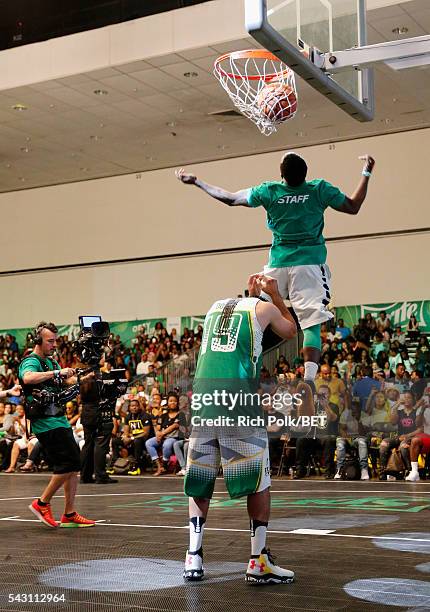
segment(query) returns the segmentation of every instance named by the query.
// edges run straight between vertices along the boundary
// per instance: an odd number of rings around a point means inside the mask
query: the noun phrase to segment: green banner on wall
[[[131,346],[133,339],[143,332],[144,327],[146,333],[151,336],[154,332],[156,323],[161,322],[165,328],[167,320],[166,318],[158,318],[156,319],[146,319],[129,321],[113,322],[109,323],[111,331],[114,335],[120,335],[122,343],[126,346]],[[4,336],[10,334],[15,337],[19,347],[21,349],[25,346],[28,333],[33,333],[34,328],[19,328],[17,329],[8,329],[0,331],[0,335]],[[193,316],[181,317],[180,334],[182,334],[185,327],[196,332],[198,324],[203,324],[204,320],[204,316]],[[80,330],[79,323],[67,325],[58,325],[59,335],[67,335],[71,341],[76,339]]]
[[[345,325],[351,329],[358,323],[359,318],[364,318],[368,312],[374,317],[378,318],[381,311],[386,311],[387,315],[390,319],[392,327],[399,325],[404,329],[412,315],[415,315],[422,332],[430,332],[430,301],[414,301],[410,301],[378,304],[336,307],[336,318],[344,320]]]

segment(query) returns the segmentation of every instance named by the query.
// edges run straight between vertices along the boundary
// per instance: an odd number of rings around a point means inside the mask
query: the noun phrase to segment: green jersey
[[[224,416],[235,418],[240,414],[249,414],[255,409],[254,398],[258,390],[262,356],[262,342],[263,332],[256,316],[257,298],[245,298],[238,301],[226,326],[222,322],[223,309],[229,300],[221,300],[214,303],[205,318],[202,342],[193,385],[193,396],[192,409],[199,410],[198,415],[205,418]]]
[[[269,267],[286,267],[302,265],[325,264],[327,253],[323,233],[325,208],[330,207],[338,210],[345,200],[345,194],[323,179],[317,179],[309,182],[303,182],[299,187],[290,187],[284,182],[266,182],[251,189],[248,198],[249,206],[254,207],[263,206],[267,213],[267,225],[274,235],[270,252]]]
[[[262,348],[262,331],[256,316],[256,306],[259,300],[255,298],[245,298],[239,300],[230,319],[227,330],[220,330],[220,325],[222,312],[228,300],[221,300],[214,303],[206,315],[200,352],[195,377],[199,379],[247,379],[258,380],[260,376]]]
[[[61,366],[54,359],[48,358],[46,359],[38,358],[33,352],[30,355],[22,360],[19,366],[19,379],[23,380],[24,374],[30,372],[42,372],[50,370],[60,370]],[[50,416],[36,419],[32,419],[31,424],[32,431],[36,434],[41,433],[61,427],[69,428],[70,424],[65,416],[50,417]],[[47,382],[41,385],[42,387],[51,391],[58,390]],[[31,394],[26,394],[26,400],[29,401],[33,400]],[[39,360],[40,359],[46,364],[46,369],[43,368]]]

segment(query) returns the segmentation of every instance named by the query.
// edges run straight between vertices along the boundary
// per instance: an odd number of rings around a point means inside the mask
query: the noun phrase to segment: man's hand
[[[261,280],[262,274],[258,273],[260,274],[255,274],[250,276],[248,280],[248,285],[249,297],[259,297],[261,293]]]
[[[175,171],[175,176],[176,174],[177,179],[186,184],[192,184],[192,185],[196,183],[197,178],[195,175],[191,174],[185,172],[184,168],[182,168]]]
[[[75,369],[71,368],[64,368],[60,370],[60,376],[65,379],[69,378],[75,375]]]
[[[363,171],[370,172],[370,174],[373,170],[375,163],[375,162],[374,158],[367,154],[366,155],[360,156],[359,159],[365,161],[365,165],[364,166]]]
[[[262,274],[260,280],[261,290],[263,291],[273,299],[275,297],[281,297],[279,292],[277,280],[269,276]]]
[[[18,384],[17,384],[7,391],[7,392],[9,395],[16,396],[16,397],[20,396],[22,391],[22,387]]]

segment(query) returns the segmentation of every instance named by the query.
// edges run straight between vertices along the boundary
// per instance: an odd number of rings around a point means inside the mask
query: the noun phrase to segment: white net
[[[269,135],[276,131],[279,124],[293,118],[297,111],[297,93],[294,74],[286,65],[268,51],[262,50],[252,50],[231,53],[218,58],[215,64],[214,73],[238,110],[253,122],[263,134]]]

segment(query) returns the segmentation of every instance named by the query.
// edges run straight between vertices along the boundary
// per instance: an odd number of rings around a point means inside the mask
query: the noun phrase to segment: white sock
[[[411,472],[414,473],[418,473],[418,462],[415,462],[411,461],[411,465],[412,469]]]
[[[261,552],[265,547],[266,543],[266,539],[267,529],[268,523],[266,523],[254,519],[250,520],[251,540],[251,556],[259,556]]]
[[[202,542],[204,527],[205,519],[202,517],[192,517],[189,521],[189,527],[190,539],[189,552],[195,552],[199,551],[202,546]]]
[[[318,371],[318,364],[314,362],[312,362],[307,361],[304,365],[305,367],[304,380],[310,380],[315,381],[316,376]]]

